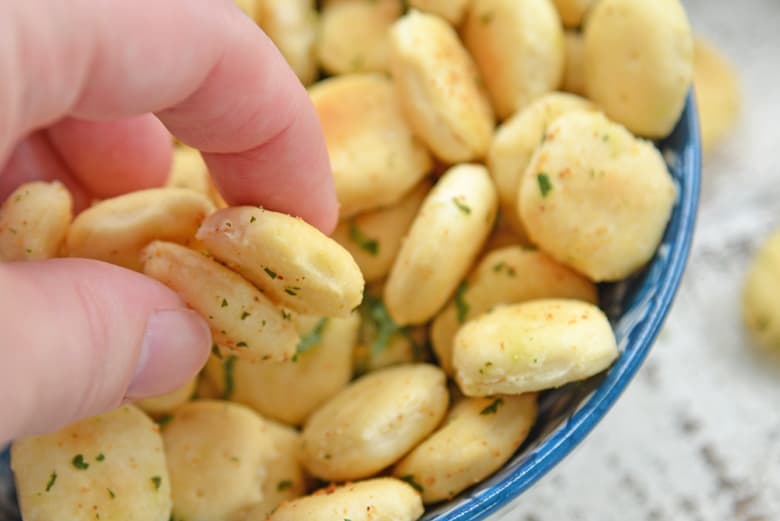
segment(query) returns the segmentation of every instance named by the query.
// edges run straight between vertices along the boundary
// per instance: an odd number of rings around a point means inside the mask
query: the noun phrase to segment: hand
[[[170,132],[202,152],[224,197],[232,204],[255,204],[298,215],[329,233],[337,221],[337,204],[323,137],[308,95],[268,38],[228,0],[5,0],[0,6],[0,197],[5,198],[18,184],[35,179],[60,179],[70,188],[79,208],[92,199],[163,184],[172,158]],[[0,264],[0,446],[12,438],[51,431],[78,419],[108,411],[124,401],[161,394],[186,383],[205,363],[211,343],[207,324],[166,287],[140,274],[98,262],[80,259],[59,259],[41,262]]]

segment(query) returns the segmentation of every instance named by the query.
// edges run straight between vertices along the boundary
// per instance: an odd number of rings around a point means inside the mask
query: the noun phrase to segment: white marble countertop
[[[578,449],[498,517],[500,521],[780,521],[780,359],[773,359],[753,348],[739,320],[742,279],[751,254],[771,230],[780,224],[780,0],[685,0],[694,30],[714,42],[734,61],[741,74],[744,99],[743,117],[733,136],[705,160],[698,230],[685,278],[666,326],[643,368],[610,413]]]

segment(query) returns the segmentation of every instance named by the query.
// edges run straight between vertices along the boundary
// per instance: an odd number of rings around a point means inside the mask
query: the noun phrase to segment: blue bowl
[[[510,502],[562,460],[601,420],[629,383],[647,355],[669,311],[686,265],[696,220],[701,172],[700,140],[695,100],[691,93],[681,118],[672,134],[658,145],[678,186],[678,199],[660,247],[654,259],[642,272],[626,281],[600,286],[600,295],[602,306],[612,322],[621,351],[619,358],[608,371],[588,380],[543,393],[540,397],[540,415],[534,428],[525,444],[505,467],[490,478],[450,501],[428,510],[422,521],[480,521]],[[19,521],[7,451],[0,455],[0,521]]]

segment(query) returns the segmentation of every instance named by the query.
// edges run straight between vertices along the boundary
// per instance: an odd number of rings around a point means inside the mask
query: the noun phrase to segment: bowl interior
[[[678,186],[678,199],[660,247],[655,257],[643,271],[630,279],[617,284],[607,284],[600,287],[601,304],[612,322],[621,352],[619,358],[609,370],[588,380],[543,393],[540,399],[540,416],[527,441],[505,467],[485,481],[461,494],[453,500],[428,510],[422,521],[479,521],[509,502],[540,478],[571,451],[595,426],[606,413],[633,377],[648,353],[668,313],[686,264],[694,228],[698,201],[701,166],[699,129],[694,97],[690,94],[681,118],[672,134],[658,145]],[[0,456],[0,521],[21,521],[15,499],[8,455],[6,450]]]
[[[696,220],[701,172],[700,137],[694,96],[690,93],[683,113],[672,134],[657,144],[678,187],[678,198],[661,244],[651,263],[641,272],[626,281],[599,286],[600,303],[613,325],[621,354],[609,371],[590,378],[540,395],[540,415],[533,430],[524,444],[507,465],[489,479],[466,491],[451,501],[428,510],[422,521],[479,521],[508,503],[539,479],[569,453],[595,426],[614,403],[638,370],[650,349],[670,309],[687,261]]]

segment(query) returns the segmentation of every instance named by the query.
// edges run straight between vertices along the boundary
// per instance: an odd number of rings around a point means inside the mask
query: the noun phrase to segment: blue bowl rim
[[[661,277],[653,303],[646,313],[650,318],[633,333],[634,339],[630,348],[625,350],[610,370],[602,383],[570,418],[563,427],[556,430],[545,440],[533,449],[533,459],[520,466],[503,481],[470,497],[467,501],[429,519],[433,521],[478,521],[483,520],[500,508],[507,505],[540,479],[582,442],[601,420],[623,392],[646,358],[669,312],[686,267],[692,243],[698,207],[701,177],[701,154],[699,126],[695,97],[692,91],[688,96],[685,107],[674,133],[680,128],[687,129],[688,138],[681,147],[686,152],[680,155],[682,176],[679,183],[683,186],[676,210],[679,231],[670,242],[668,268]]]

